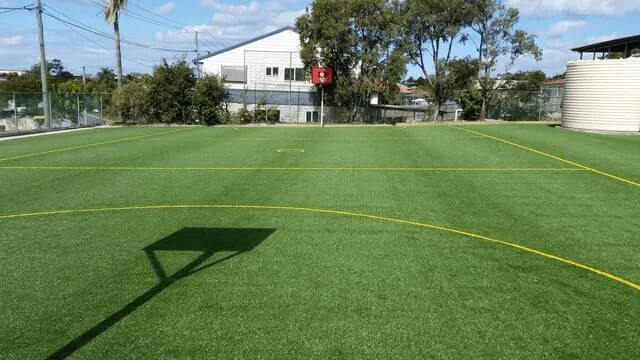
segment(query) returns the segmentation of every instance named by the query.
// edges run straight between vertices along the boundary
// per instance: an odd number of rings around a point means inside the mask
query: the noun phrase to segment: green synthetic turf
[[[356,358],[640,358],[640,291],[594,273],[521,250],[457,234],[369,218],[283,209],[215,208],[171,208],[78,213],[0,219],[0,358],[19,359],[52,357],[159,359],[245,358],[249,359]],[[58,210],[174,205],[254,205],[327,209],[382,216],[447,227],[514,243],[575,261],[640,284],[640,187],[587,171],[562,171],[571,165],[449,126],[341,128],[130,128],[99,129],[0,142],[0,216]],[[640,181],[640,136],[609,136],[570,132],[542,125],[495,125],[464,127],[540,150],[636,182]],[[277,152],[281,149],[301,149],[305,152]]]

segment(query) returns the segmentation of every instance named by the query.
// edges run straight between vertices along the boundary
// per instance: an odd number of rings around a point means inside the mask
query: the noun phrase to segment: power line
[[[63,23],[64,27],[65,26],[75,33],[96,46],[97,46],[112,54],[112,52],[108,49],[95,41],[91,39],[69,25]],[[122,58],[123,58],[127,60],[149,68],[153,68],[153,66],[141,62],[122,55],[121,54]]]
[[[25,10],[32,10],[33,8],[33,4],[29,4],[21,7],[0,7],[0,15],[3,14],[9,13],[14,11]]]
[[[90,27],[83,24],[79,24],[72,19],[75,22],[68,21],[50,13],[47,11],[43,11],[42,13],[58,21],[80,29],[108,39],[114,40],[114,36],[101,31]],[[169,48],[157,47],[128,40],[122,39],[121,38],[121,42],[130,45],[148,49],[167,52],[188,53],[195,52],[195,50],[171,49]],[[52,8],[47,7],[48,10]],[[70,19],[68,16],[64,16]]]
[[[170,18],[156,13],[139,5],[132,1],[127,2],[137,8],[147,13],[167,21],[165,25],[169,27],[180,28],[187,28],[190,26],[183,23],[174,20]],[[210,42],[208,40],[200,39],[204,43],[209,43],[211,48],[223,48],[228,47],[228,45],[216,38],[210,31],[205,28],[198,28],[196,31],[207,33],[207,34],[214,41]],[[125,13],[129,12],[131,10],[127,10]],[[215,43],[216,45],[212,45]],[[96,0],[89,0],[94,1]]]

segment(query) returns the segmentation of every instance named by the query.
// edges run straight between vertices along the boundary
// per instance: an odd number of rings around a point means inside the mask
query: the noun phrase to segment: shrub
[[[198,80],[192,94],[192,98],[194,113],[194,120],[202,124],[212,125],[220,123],[225,121],[226,104],[229,98],[229,94],[220,78],[214,75],[206,75]]]
[[[196,79],[193,71],[184,59],[171,64],[165,60],[162,65],[154,67],[153,74],[149,79],[149,91],[148,96],[151,120],[167,123],[188,123],[192,121],[191,110],[191,94],[192,90],[196,84]]]
[[[463,110],[463,115],[465,120],[476,120],[479,118],[482,106],[482,97],[480,93],[477,89],[471,88],[462,92],[458,94],[456,101],[459,105],[460,104]]]
[[[154,120],[148,116],[151,112],[150,107],[150,92],[146,79],[132,81],[125,84],[122,88],[118,89],[113,93],[112,100],[113,105],[121,117],[123,121],[131,121],[137,123],[144,123]]]

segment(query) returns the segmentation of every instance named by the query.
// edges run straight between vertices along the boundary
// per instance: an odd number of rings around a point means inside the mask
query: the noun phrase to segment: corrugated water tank
[[[584,61],[577,61],[568,63],[563,101],[563,110],[562,119],[563,127],[586,130],[625,132],[640,132],[640,59],[636,58],[627,59]]]

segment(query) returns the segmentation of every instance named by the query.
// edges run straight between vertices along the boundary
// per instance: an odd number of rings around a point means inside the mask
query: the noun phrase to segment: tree
[[[502,0],[473,0],[469,2],[473,5],[474,13],[471,29],[480,37],[477,44],[479,71],[479,83],[482,100],[482,108],[480,114],[480,120],[486,119],[487,106],[496,87],[496,82],[490,75],[495,71],[499,58],[503,56],[509,57],[504,72],[508,72],[517,59],[525,55],[532,55],[538,62],[542,56],[542,51],[535,43],[535,36],[514,28],[520,19],[518,9],[505,7]]]
[[[183,59],[170,64],[163,60],[163,64],[154,67],[153,73],[149,81],[149,88],[150,110],[151,119],[167,123],[183,123],[190,122],[191,118],[191,93],[196,83],[196,78],[192,69],[186,61]]]
[[[195,111],[196,120],[203,124],[211,125],[220,123],[223,119],[224,105],[228,100],[229,94],[222,80],[218,76],[212,75],[205,75],[197,81],[193,94],[193,107]]]
[[[109,23],[113,23],[114,29],[116,60],[117,86],[118,88],[122,87],[122,70],[121,53],[120,42],[119,19],[119,12],[126,10],[127,0],[109,0],[105,7],[104,13],[105,17],[105,21]]]
[[[436,118],[440,111],[442,104],[448,99],[448,95],[453,89],[449,88],[452,79],[448,75],[448,65],[451,59],[454,42],[459,36],[459,41],[463,43],[466,41],[466,36],[461,36],[461,29],[471,24],[473,13],[468,0],[405,0],[400,9],[400,15],[402,26],[402,44],[411,63],[420,68],[427,82],[427,87],[432,93],[434,100],[434,111],[432,117]],[[433,67],[433,74],[428,70]]]
[[[399,32],[395,17],[397,2],[388,0],[315,0],[311,5],[311,10],[297,19],[296,24],[302,45],[301,56],[306,69],[321,65],[334,69],[334,84],[325,87],[330,104],[345,107],[348,111],[348,122],[356,117],[358,108],[366,105],[371,94],[376,90],[388,94],[397,91],[397,84],[406,72],[406,59],[397,44]]]
[[[101,68],[94,78],[91,82],[92,88],[94,93],[110,93],[114,91],[117,87],[116,76],[113,70],[108,68]]]

